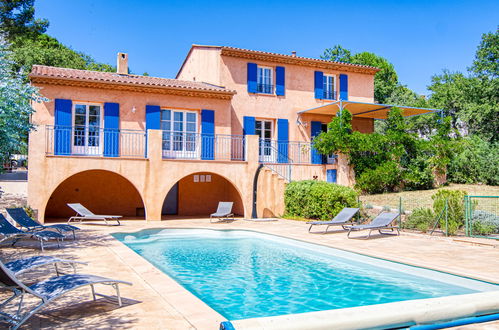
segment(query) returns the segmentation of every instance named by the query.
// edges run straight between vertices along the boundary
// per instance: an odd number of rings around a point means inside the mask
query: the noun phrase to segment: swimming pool
[[[149,229],[134,233],[116,233],[112,235],[175,280],[228,320],[234,320],[321,311],[418,299],[432,298],[497,290],[499,286],[426,269],[410,266],[323,246],[261,233],[239,230],[185,229]]]

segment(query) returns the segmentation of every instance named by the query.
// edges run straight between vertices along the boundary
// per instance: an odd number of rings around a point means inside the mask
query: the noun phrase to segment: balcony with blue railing
[[[111,157],[146,158],[146,132],[142,130],[116,129],[103,128],[96,126],[73,126],[47,125],[45,129],[46,146],[45,155],[62,156],[80,156]]]
[[[332,91],[324,90],[323,94],[323,98],[327,100],[335,100],[337,99],[337,95],[336,91]]]
[[[266,139],[260,139],[259,146],[259,159],[261,163],[276,163],[307,164],[337,164],[337,155],[332,155],[328,156],[320,155],[313,147],[312,142],[290,141],[281,141]]]
[[[274,94],[274,85],[271,84],[257,83],[257,93],[270,94]]]
[[[162,153],[163,159],[206,160],[231,161],[246,161],[245,148],[245,135],[239,135],[205,134],[199,133],[163,131],[162,136]]]

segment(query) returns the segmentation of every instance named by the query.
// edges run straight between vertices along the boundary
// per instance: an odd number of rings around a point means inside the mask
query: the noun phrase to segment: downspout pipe
[[[425,325],[421,325],[410,327],[411,330],[432,330],[441,329],[460,326],[472,324],[476,323],[480,323],[494,321],[499,320],[499,312],[494,314],[484,315],[480,316],[464,318],[441,323]]]
[[[257,188],[259,175],[263,166],[263,164],[259,164],[259,165],[255,173],[254,179],[253,182],[253,196],[252,213],[251,218],[254,219],[258,218],[257,213]]]

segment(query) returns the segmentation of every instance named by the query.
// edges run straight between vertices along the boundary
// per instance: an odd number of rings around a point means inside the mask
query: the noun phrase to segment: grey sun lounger
[[[14,226],[0,213],[0,235],[4,236],[0,240],[2,242],[11,239],[13,240],[12,247],[20,240],[26,238],[32,238],[37,239],[40,243],[40,247],[43,252],[44,249],[44,241],[51,239],[57,240],[58,247],[60,247],[60,241],[64,239],[64,235],[57,232],[44,230],[42,231],[30,232],[23,231],[19,229]]]
[[[120,223],[119,219],[123,216],[115,215],[97,215],[95,214],[79,203],[68,203],[67,205],[77,213],[76,215],[69,218],[68,224],[73,221],[77,221],[81,222],[84,220],[100,220],[104,221],[106,225],[109,225],[108,221],[116,221],[119,227]]]
[[[350,238],[351,231],[369,230],[369,234],[363,238],[369,239],[372,231],[377,231],[381,234],[394,235],[394,231],[396,230],[398,236],[400,234],[398,226],[394,226],[390,224],[400,215],[398,212],[391,213],[393,212],[383,212],[373,219],[371,223],[367,224],[348,226],[348,232],[347,237]],[[390,233],[382,231],[388,229],[392,231]]]
[[[210,222],[213,222],[213,218],[218,218],[219,221],[223,221],[228,219],[233,220],[234,220],[234,215],[232,212],[233,202],[219,202],[216,212],[211,214],[210,217]]]
[[[114,298],[95,292],[94,285],[99,284],[111,285],[115,289],[118,305],[123,306],[118,284],[123,284],[132,285],[131,283],[94,275],[80,274],[68,274],[49,278],[28,286],[24,284],[0,261],[0,287],[9,290],[14,294],[0,304],[0,321],[6,322],[14,329],[18,328],[33,315],[53,301],[69,292],[84,286],[90,286],[93,298],[95,301],[97,296],[108,298]],[[42,300],[34,306],[30,303],[26,311],[24,311],[23,300],[28,295]],[[11,313],[5,312],[9,304],[14,305],[12,309],[16,311]],[[17,305],[15,302],[16,298],[18,301]]]
[[[26,212],[23,208],[7,208],[6,210],[12,219],[23,228],[29,231],[33,231],[54,229],[58,231],[59,233],[64,234],[64,232],[72,232],[73,236],[73,239],[76,239],[75,231],[81,229],[71,225],[65,224],[43,225],[32,219]]]
[[[352,219],[359,210],[359,208],[343,208],[331,221],[310,221],[306,223],[310,225],[309,230],[310,233],[313,226],[323,225],[327,226],[325,231],[320,233],[326,233],[330,226],[342,226],[343,229],[347,230],[348,228],[347,226]]]
[[[11,261],[4,264],[7,269],[17,276],[27,271],[40,267],[50,265],[54,265],[57,276],[61,275],[60,269],[59,265],[64,264],[70,265],[73,269],[74,273],[76,273],[76,264],[86,265],[88,263],[73,260],[63,259],[57,257],[51,256],[34,256],[32,257],[24,258]]]

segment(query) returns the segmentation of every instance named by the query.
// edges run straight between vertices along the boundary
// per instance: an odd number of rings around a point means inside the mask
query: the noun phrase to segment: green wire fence
[[[459,199],[450,201],[446,199],[437,204],[429,195],[420,194],[419,196],[403,197],[391,194],[365,195],[359,197],[359,204],[363,211],[362,218],[370,220],[382,211],[400,212],[398,223],[401,229],[405,230],[430,233],[430,235],[439,234],[447,236],[452,235],[499,239],[499,196],[478,196],[466,195],[462,201]]]

